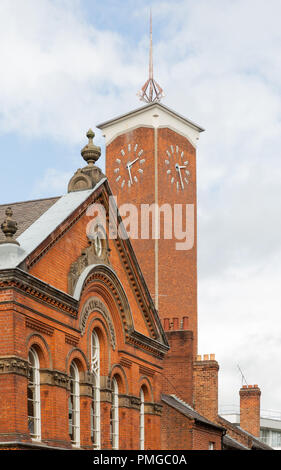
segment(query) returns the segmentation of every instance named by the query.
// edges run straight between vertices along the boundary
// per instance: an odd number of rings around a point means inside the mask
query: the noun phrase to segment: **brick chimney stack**
[[[244,385],[240,390],[240,427],[245,430],[257,437],[261,436],[260,435],[260,400],[261,392],[258,385]]]
[[[175,394],[186,402],[192,405],[192,396],[193,382],[192,369],[194,342],[193,337],[193,332],[188,329],[188,317],[184,317],[180,320],[178,317],[164,318],[164,329],[169,342],[170,348],[163,361],[162,392],[168,394]]]
[[[202,358],[199,354],[193,364],[194,382],[194,407],[202,415],[211,420],[216,420],[218,415],[218,377],[219,365],[215,358],[215,354],[205,354]]]

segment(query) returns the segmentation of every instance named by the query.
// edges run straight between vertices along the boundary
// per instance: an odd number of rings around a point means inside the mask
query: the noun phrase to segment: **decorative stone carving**
[[[156,415],[161,416],[162,412],[162,410],[163,406],[161,404],[157,403],[155,403],[154,406],[154,411]]]
[[[101,389],[100,392],[100,402],[105,402],[112,403],[112,391],[108,389]]]
[[[93,131],[89,129],[87,136],[89,140],[88,144],[81,150],[81,154],[84,159],[88,164],[87,166],[81,169],[78,169],[74,175],[71,179],[68,186],[68,192],[72,192],[86,190],[94,188],[97,183],[103,178],[105,177],[100,168],[94,164],[99,158],[101,154],[101,148],[97,146],[93,143],[93,139],[95,135]]]
[[[66,374],[65,374],[61,372],[57,371],[52,371],[54,384],[60,387],[69,389],[70,379]]]
[[[9,357],[4,357],[0,358],[0,375],[3,374],[12,374],[10,373],[21,375],[25,377],[28,377],[29,371],[29,366],[28,361],[19,357],[13,356]]]
[[[88,299],[83,307],[81,314],[80,313],[79,327],[81,330],[81,334],[82,336],[85,332],[86,323],[89,316],[93,311],[98,311],[102,315],[108,326],[110,334],[111,345],[114,351],[116,347],[116,337],[114,328],[112,320],[109,312],[105,305],[97,298],[93,297]]]
[[[19,243],[15,240],[13,238],[18,229],[17,222],[12,219],[13,213],[11,207],[8,207],[5,212],[6,218],[2,224],[1,225],[1,229],[4,234],[6,238],[5,241],[1,242],[0,243],[10,243],[19,245]]]
[[[134,396],[130,396],[130,407],[135,409],[140,410],[141,401],[140,398]]]
[[[144,405],[144,410],[145,414],[149,414],[156,415],[160,416],[162,412],[162,405],[161,405],[158,403],[151,403],[145,402]]]
[[[72,295],[74,292],[76,284],[81,274],[87,266],[95,264],[110,264],[109,260],[109,256],[110,250],[108,246],[108,242],[105,236],[99,241],[99,246],[97,243],[97,238],[93,236],[93,240],[88,238],[88,247],[82,250],[80,257],[71,265],[68,276],[68,292]]]
[[[68,375],[60,371],[48,369],[40,369],[40,384],[43,385],[49,385],[56,386],[69,390],[70,382]]]

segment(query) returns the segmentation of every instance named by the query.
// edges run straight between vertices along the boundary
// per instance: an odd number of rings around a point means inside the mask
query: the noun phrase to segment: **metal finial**
[[[152,13],[150,9],[150,42],[149,65],[149,79],[145,83],[141,90],[136,94],[141,98],[139,99],[148,103],[153,102],[159,102],[164,96],[163,90],[155,80],[153,77],[153,54],[152,31]]]
[[[16,221],[12,220],[13,212],[11,208],[12,207],[8,207],[5,212],[6,218],[2,224],[1,225],[1,229],[4,234],[6,238],[4,242],[1,243],[7,243],[20,244],[15,240],[13,238],[18,229]]]
[[[89,141],[87,145],[81,150],[81,154],[84,159],[89,165],[93,165],[99,158],[101,154],[101,148],[97,146],[93,143],[93,141],[95,134],[92,129],[89,129],[89,130],[86,135]]]

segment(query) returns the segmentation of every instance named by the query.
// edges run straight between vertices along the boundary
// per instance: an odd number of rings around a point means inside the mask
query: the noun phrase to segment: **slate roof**
[[[236,440],[229,436],[230,435],[227,435],[223,436],[223,445],[231,450],[250,450],[249,448],[243,445]]]
[[[47,203],[45,207],[41,207],[41,216],[39,211],[32,215],[32,208],[35,212],[36,201],[34,201],[28,213],[30,217],[28,222],[24,222],[24,205],[26,203],[20,203],[23,207],[19,208],[19,214],[21,226],[21,234],[17,233],[15,238],[19,242],[20,246],[9,244],[0,244],[0,269],[12,269],[16,267],[46,239],[72,212],[90,197],[96,190],[100,186],[107,180],[104,177],[93,189],[68,193],[61,197],[55,199],[51,202]],[[13,214],[13,220],[18,221],[15,214]],[[4,206],[1,207],[4,214]]]
[[[272,448],[264,443],[255,436],[246,431],[242,428],[230,422],[224,418],[222,416],[218,415],[218,419],[221,424],[227,429],[231,429],[235,431],[238,431],[241,435],[248,436],[252,443],[252,449],[259,450],[272,450]]]
[[[194,419],[200,423],[206,425],[214,427],[223,432],[225,428],[211,421],[210,421],[201,415],[197,412],[189,405],[175,395],[168,395],[164,394],[163,396],[162,394],[162,401],[175,409],[179,412],[192,419]]]
[[[239,426],[237,426],[238,429],[249,436],[252,440],[252,448],[262,450],[272,450],[272,447],[269,446],[260,440],[256,437],[249,433]]]
[[[15,238],[19,237],[24,231],[28,228],[44,213],[60,198],[58,197],[53,197],[51,198],[41,199],[37,200],[33,200],[8,204],[0,205],[0,225],[4,221],[5,217],[5,212],[8,207],[11,207],[13,211],[13,219],[17,222],[18,226],[18,230],[16,233]],[[5,236],[0,229],[0,241],[5,241]]]

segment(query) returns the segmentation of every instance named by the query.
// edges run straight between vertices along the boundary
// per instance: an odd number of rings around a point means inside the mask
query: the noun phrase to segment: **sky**
[[[148,77],[149,9],[153,12],[154,76],[165,92],[163,103],[207,129],[200,137],[197,153],[198,201],[199,354],[215,353],[220,365],[219,380],[219,406],[239,405],[240,367],[248,384],[258,384],[262,390],[261,409],[281,411],[281,255],[281,184],[281,30],[280,26],[281,0],[175,0],[171,2],[152,0],[103,0],[1,0],[0,5],[0,189],[1,203],[5,203],[60,195],[66,192],[68,180],[82,163],[80,151],[85,144],[85,133],[91,126],[96,133],[95,143],[102,146],[101,168],[104,168],[104,143],[101,133],[95,126],[99,123],[141,106],[136,94]]]

